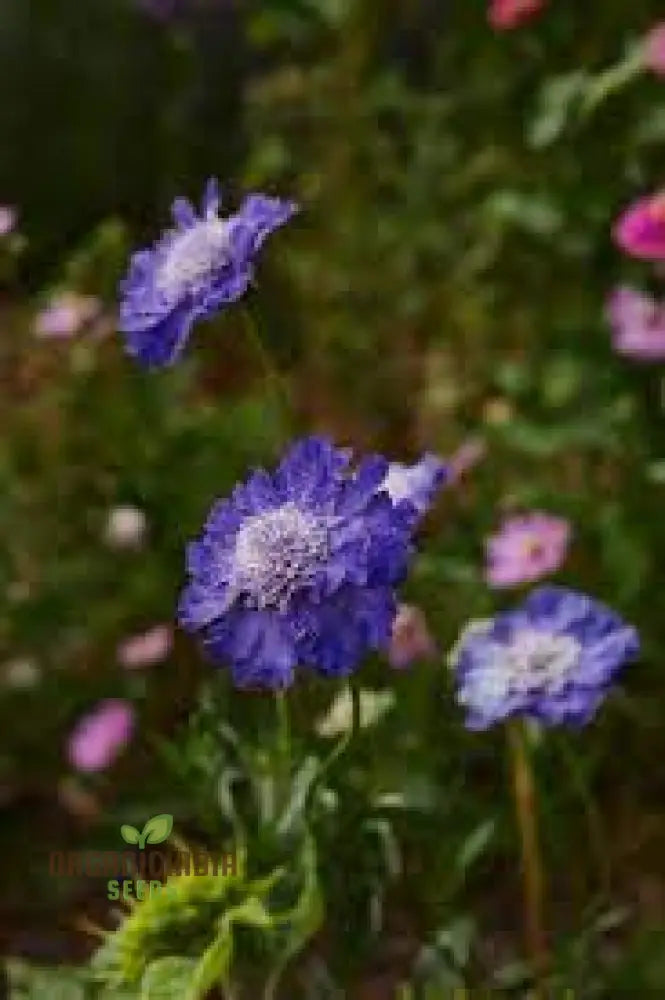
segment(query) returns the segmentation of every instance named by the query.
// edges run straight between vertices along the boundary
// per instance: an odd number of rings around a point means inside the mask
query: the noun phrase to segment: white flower
[[[335,698],[327,713],[315,723],[315,730],[320,737],[329,738],[341,735],[351,729],[353,709],[351,692],[347,689],[343,689]],[[384,715],[394,706],[395,696],[391,690],[380,691],[368,690],[359,690],[360,708],[360,728],[369,728],[377,724]]]
[[[130,505],[122,505],[112,509],[109,513],[105,527],[104,536],[107,545],[114,549],[137,548],[141,546],[147,529],[147,521],[144,513],[139,509]]]

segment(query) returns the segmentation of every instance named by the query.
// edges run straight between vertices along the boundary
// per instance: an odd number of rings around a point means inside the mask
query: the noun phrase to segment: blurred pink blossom
[[[518,27],[527,22],[543,10],[546,5],[547,0],[491,0],[488,15],[491,26],[497,30],[510,30]]]
[[[665,261],[665,191],[661,191],[636,200],[620,215],[615,224],[613,234],[617,246],[628,255],[640,259],[652,261]]]
[[[35,333],[41,337],[61,337],[66,338],[74,335],[99,315],[101,308],[101,303],[97,298],[72,292],[66,291],[57,294],[52,298],[44,309],[37,315],[35,323]]]
[[[486,579],[490,586],[498,588],[509,587],[535,581],[559,569],[565,559],[570,536],[570,525],[566,520],[546,513],[535,511],[506,519],[501,526],[500,531],[486,540]]]
[[[665,301],[659,301],[647,294],[628,287],[619,287],[610,296],[607,307],[607,314],[612,330],[614,348],[618,354],[637,360],[648,362],[665,360]]]
[[[166,625],[157,625],[144,633],[131,637],[120,644],[117,651],[117,657],[120,664],[127,669],[138,669],[151,666],[161,662],[167,658],[172,648],[173,636],[172,629]]]
[[[393,624],[391,639],[388,649],[388,658],[392,667],[396,669],[406,669],[414,660],[432,658],[437,654],[437,647],[429,631],[425,616],[419,608],[402,603],[398,608],[396,617]]]
[[[644,59],[647,66],[653,73],[661,77],[665,77],[665,22],[660,22],[649,31],[646,38]]]
[[[0,205],[0,236],[7,236],[13,231],[17,223],[18,213],[14,207],[5,205]]]
[[[68,746],[68,758],[72,766],[79,771],[92,773],[104,770],[112,763],[131,738],[135,723],[135,715],[132,703],[118,699],[109,699],[99,703],[94,710],[80,720],[69,737]]]
[[[112,548],[118,549],[139,548],[143,542],[147,527],[147,520],[145,514],[138,508],[131,505],[120,505],[110,510],[108,515],[104,531],[104,538],[107,545]]]

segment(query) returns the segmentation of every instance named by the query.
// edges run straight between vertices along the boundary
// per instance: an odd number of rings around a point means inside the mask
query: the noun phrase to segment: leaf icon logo
[[[141,850],[148,844],[158,844],[164,842],[171,834],[173,827],[173,816],[169,814],[160,814],[148,819],[141,831],[128,824],[123,824],[120,831],[122,837],[128,844],[137,845]]]

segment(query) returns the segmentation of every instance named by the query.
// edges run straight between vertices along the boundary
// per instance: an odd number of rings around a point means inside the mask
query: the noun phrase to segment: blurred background
[[[491,590],[485,580],[484,541],[511,512],[538,508],[569,520],[573,537],[557,579],[604,599],[640,628],[644,653],[594,725],[581,734],[555,734],[538,758],[551,922],[562,978],[582,998],[665,992],[665,664],[663,367],[622,358],[613,349],[605,301],[622,281],[658,291],[657,274],[622,257],[610,239],[613,221],[627,202],[660,184],[665,143],[665,81],[634,70],[634,47],[664,12],[660,0],[553,1],[538,18],[511,32],[492,31],[482,0],[0,0],[0,203],[4,205],[0,251],[0,948],[7,957],[46,966],[83,961],[93,946],[85,921],[105,922],[109,904],[95,879],[49,879],[49,850],[117,846],[118,827],[167,810],[184,830],[215,831],[204,780],[172,760],[207,668],[192,643],[172,629],[186,542],[197,533],[209,507],[254,465],[275,460],[288,434],[239,311],[199,327],[183,362],[175,369],[147,374],[126,357],[116,326],[116,290],[131,249],[156,239],[178,194],[198,200],[207,177],[217,175],[232,205],[249,189],[298,198],[304,212],[272,241],[260,264],[257,293],[264,343],[288,384],[299,430],[318,431],[406,462],[426,450],[458,460],[458,472],[429,517],[406,597],[425,614],[439,653],[398,672],[377,657],[362,676],[366,688],[394,696],[380,724],[366,731],[337,780],[346,811],[324,831],[326,923],[293,975],[305,991],[321,971],[360,998],[393,997],[401,982],[520,988],[521,917],[513,822],[500,736],[467,734],[452,699],[444,656],[467,619],[486,616],[518,596]],[[115,760],[91,775],[76,767],[69,739],[77,724],[107,698],[130,703],[136,716],[132,739]],[[235,695],[227,684],[222,690],[234,727],[257,738],[267,713],[260,696]],[[312,711],[324,711],[331,692],[305,685],[294,692],[296,732],[309,747]],[[399,865],[387,859],[385,837],[367,839],[360,819],[377,811],[398,851]],[[376,806],[397,787],[400,806]]]

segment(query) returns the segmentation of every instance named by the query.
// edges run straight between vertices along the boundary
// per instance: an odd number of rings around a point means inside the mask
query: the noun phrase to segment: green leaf
[[[602,103],[628,85],[644,72],[644,48],[642,42],[638,42],[630,47],[621,61],[596,76],[588,85],[582,101],[581,113],[584,118],[589,117]]]
[[[469,869],[486,851],[495,834],[496,824],[494,820],[490,819],[480,824],[464,841],[455,861],[455,867],[461,875],[465,875]]]
[[[303,888],[295,906],[286,913],[275,915],[272,922],[281,932],[279,957],[272,970],[269,983],[274,991],[291,958],[299,952],[319,928],[323,920],[324,912],[323,901],[318,879],[315,841],[308,834],[305,839],[299,860],[304,876]]]
[[[553,144],[562,134],[571,116],[572,110],[583,94],[589,76],[583,71],[577,70],[570,73],[553,77],[546,81],[539,96],[537,112],[528,130],[527,139],[532,148],[543,149]]]
[[[150,964],[143,977],[141,984],[140,1000],[181,1000],[185,997],[191,996],[190,990],[196,966],[196,960],[188,958],[172,956],[158,959]]]
[[[147,843],[152,844],[158,844],[164,842],[169,836],[173,828],[173,817],[169,814],[159,814],[146,822],[141,835],[142,847]]]
[[[71,1000],[85,1000],[85,986],[87,978],[84,971],[65,967],[54,969],[46,969],[33,967],[18,960],[11,960],[6,963],[12,1000]]]
[[[128,824],[122,824],[120,831],[121,835],[127,844],[139,844],[141,837],[139,830]]]
[[[205,997],[214,986],[228,983],[233,953],[233,939],[230,928],[225,928],[220,935],[205,951],[197,965],[186,995],[184,1000],[198,1000]]]
[[[258,897],[253,896],[248,898],[242,903],[237,906],[230,909],[225,916],[224,920],[230,925],[233,923],[238,923],[253,927],[266,928],[270,927],[272,923],[270,916]]]

